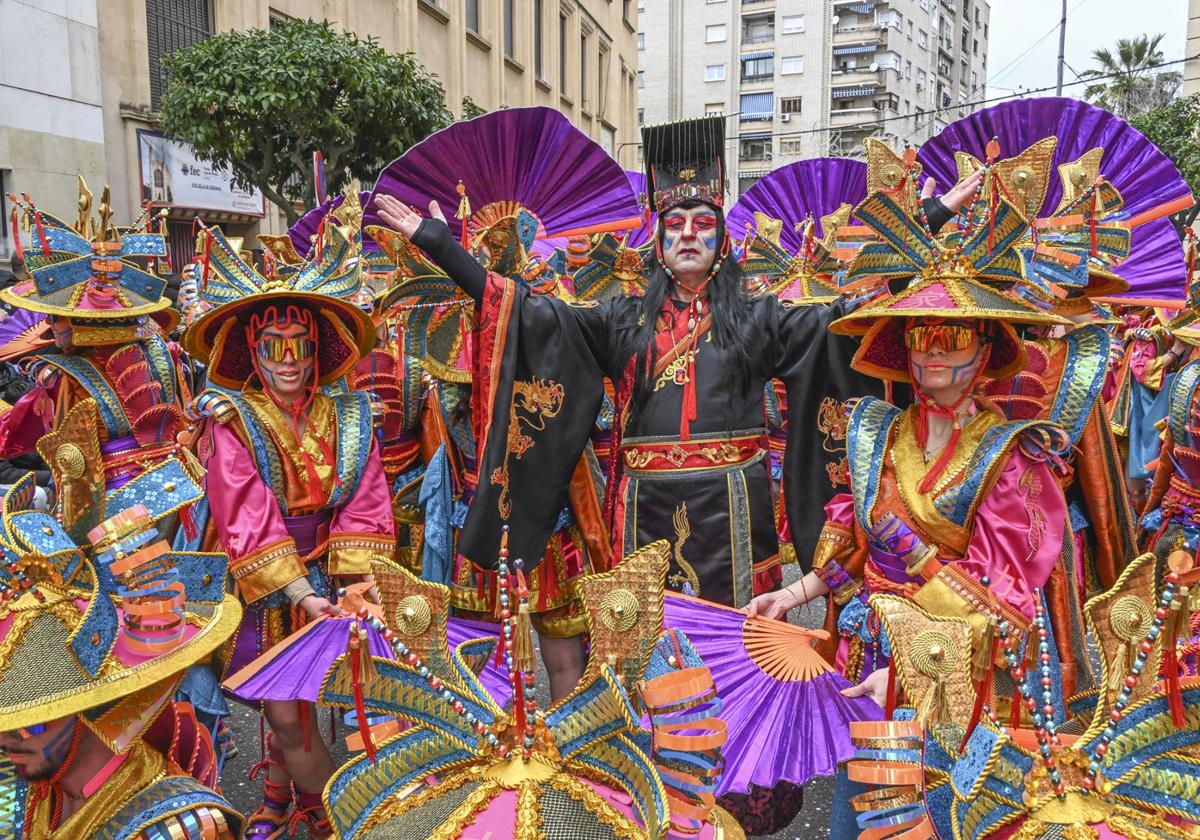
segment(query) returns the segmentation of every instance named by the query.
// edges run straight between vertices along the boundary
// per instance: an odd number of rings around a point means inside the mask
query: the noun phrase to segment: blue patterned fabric
[[[451,585],[454,557],[454,533],[451,521],[453,502],[451,491],[451,478],[448,457],[444,443],[437,450],[427,466],[420,492],[419,503],[424,513],[425,528],[421,578],[425,580],[445,585]]]

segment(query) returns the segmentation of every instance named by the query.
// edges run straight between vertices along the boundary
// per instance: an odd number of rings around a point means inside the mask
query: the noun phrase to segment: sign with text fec
[[[244,190],[236,186],[229,170],[199,159],[190,146],[167,138],[156,132],[138,130],[138,140],[142,202],[151,202],[156,206],[241,214],[261,217],[265,215],[264,197],[258,189]]]

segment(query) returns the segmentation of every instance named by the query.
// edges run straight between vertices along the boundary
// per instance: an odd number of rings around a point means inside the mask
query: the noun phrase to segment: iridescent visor
[[[297,337],[289,338],[273,336],[266,336],[258,340],[255,345],[257,353],[260,359],[274,362],[283,362],[289,353],[294,361],[302,361],[315,355],[316,349],[316,343],[313,339],[306,337]]]
[[[910,351],[927,352],[937,345],[948,352],[967,349],[975,342],[978,336],[977,330],[971,327],[959,324],[938,324],[936,325],[917,325],[909,327],[905,332],[905,344]]]

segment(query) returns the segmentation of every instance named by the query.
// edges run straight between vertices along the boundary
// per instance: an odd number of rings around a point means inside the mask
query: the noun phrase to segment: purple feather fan
[[[517,201],[540,219],[539,236],[560,236],[569,232],[589,232],[625,221],[634,226],[641,212],[624,171],[595,141],[591,140],[558,111],[540,107],[505,109],[456,123],[433,134],[404,153],[381,172],[372,195],[387,194],[424,212],[430,200],[437,199],[455,237],[460,235],[461,221],[454,217],[460,200],[456,187],[461,180],[473,212],[497,201]],[[380,224],[372,199],[366,206],[363,225]]]
[[[1011,157],[1050,135],[1059,138],[1053,157],[1054,171],[1041,215],[1048,216],[1057,206],[1063,192],[1056,168],[1099,146],[1104,149],[1100,171],[1124,197],[1124,213],[1130,217],[1190,194],[1190,189],[1170,159],[1139,131],[1110,112],[1076,99],[1051,97],[1009,101],[980,111],[955,122],[920,147],[918,159],[927,175],[936,179],[941,191],[957,181],[956,151],[964,151],[983,161],[988,140],[998,139],[1001,158]],[[1127,297],[1185,298],[1185,264],[1180,239],[1168,219],[1159,219],[1134,229],[1131,257],[1116,267],[1119,274],[1131,284]]]
[[[47,326],[47,316],[21,308],[14,308],[13,312],[0,324],[0,360],[14,360],[33,352],[52,343]]]
[[[346,653],[349,628],[356,619],[352,617],[340,618],[328,617],[309,623],[239,670],[224,682],[223,686],[242,702],[302,700],[316,702],[327,674],[340,655]],[[451,617],[447,629],[447,638],[451,652],[459,644],[472,639],[497,636],[495,626]],[[490,657],[479,679],[501,706],[512,696],[505,666],[494,665],[494,657]],[[371,655],[385,659],[396,659],[392,648],[376,630],[366,626]]]
[[[795,254],[800,248],[803,240],[793,226],[809,216],[819,223],[820,218],[833,212],[845,203],[855,206],[866,198],[866,163],[848,159],[820,158],[792,163],[772,171],[755,184],[741,196],[727,214],[727,225],[731,236],[736,239],[742,238],[747,224],[754,226],[754,212],[759,211],[770,217],[783,220],[781,243],[788,252]]]
[[[882,719],[883,710],[867,697],[845,698],[840,692],[851,684],[821,658],[811,646],[816,637],[793,625],[759,618],[752,619],[737,610],[669,592],[664,600],[664,625],[684,632],[710,671],[724,706],[720,716],[728,727],[728,738],[722,750],[726,762],[716,793],[748,793],[752,783],[769,789],[782,780],[802,785],[814,777],[834,775],[839,763],[850,759],[855,753],[848,729],[851,721]]]
[[[307,259],[312,246],[312,237],[316,234],[321,222],[329,212],[339,207],[344,199],[341,194],[327,200],[317,207],[310,210],[302,216],[288,229],[287,234],[292,241],[298,254],[303,258]],[[380,247],[368,236],[363,236],[363,247],[365,251],[381,251]],[[359,197],[364,206],[369,199],[371,193],[365,192],[360,192]]]

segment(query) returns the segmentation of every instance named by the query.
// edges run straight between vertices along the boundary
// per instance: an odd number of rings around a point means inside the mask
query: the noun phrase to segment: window
[[[974,90],[978,85],[978,76],[976,71],[971,71],[971,85]]]
[[[623,0],[623,20],[627,23],[631,22],[630,10],[631,0]]]
[[[772,145],[771,134],[744,135],[739,139],[739,161],[767,162],[772,160]]]
[[[785,97],[780,99],[780,114],[798,114],[802,112],[802,97]]]
[[[505,56],[511,58],[515,57],[515,29],[513,17],[514,15],[514,4],[515,0],[503,0],[503,27],[504,49]]]
[[[780,71],[781,75],[787,75],[803,73],[803,57],[799,56],[782,57]]]
[[[714,24],[706,26],[705,35],[706,33],[706,43],[716,43],[726,41],[726,24],[722,23],[720,24]]]
[[[580,96],[582,107],[586,109],[590,107],[587,67],[587,39],[586,35],[581,35],[579,44],[580,46]]]
[[[708,103],[705,107],[705,116],[723,115],[725,108],[724,103]]]
[[[637,36],[637,47],[640,51],[645,49],[645,33],[639,32]]]
[[[924,30],[918,30],[918,46],[923,49],[928,49],[928,33]]]
[[[568,19],[566,15],[560,14],[559,29],[559,81],[560,91],[565,95],[567,90],[567,37]]]
[[[721,81],[726,79],[726,64],[714,64],[712,65],[707,65],[705,69],[705,81]]]
[[[739,192],[744,194],[748,190],[762,178],[765,173],[760,173],[744,176],[740,176],[738,180]]]
[[[466,0],[465,7],[465,20],[467,29],[478,34],[480,33],[480,0]]]
[[[740,118],[741,122],[771,120],[774,113],[774,95],[771,91],[757,93],[741,94],[739,105]]]
[[[749,44],[764,43],[775,39],[775,27],[773,14],[745,17],[742,22],[742,44]]]
[[[780,150],[782,156],[804,156],[803,141],[796,139],[781,139]]]
[[[805,31],[805,15],[784,15],[782,18],[782,30],[784,34],[801,33]]]
[[[269,29],[275,29],[294,19],[290,16],[274,9],[268,9],[268,16]]]
[[[973,54],[978,55],[979,53],[979,44],[978,39],[973,39]]]
[[[146,13],[151,103],[152,107],[157,110],[166,87],[166,74],[160,60],[165,56],[203,40],[213,33],[209,0],[146,0]]]
[[[905,78],[912,78],[913,70],[913,66],[911,60],[906,60],[904,74]]]
[[[639,89],[645,89],[645,71],[638,70],[637,75],[637,85]]]
[[[640,127],[645,124],[645,109],[640,107],[637,111],[637,123]]]
[[[926,82],[926,74],[924,70],[918,69],[916,75],[916,89],[919,91],[924,89]]]
[[[544,0],[534,0],[533,9],[533,16],[534,36],[533,40],[534,50],[534,64],[535,78],[539,80],[545,79],[543,58],[544,50],[544,17],[543,12]]]
[[[742,57],[741,81],[746,82],[766,80],[774,77],[774,63],[773,52]]]

